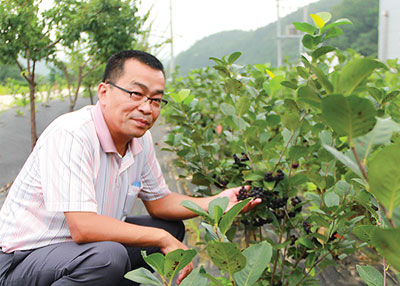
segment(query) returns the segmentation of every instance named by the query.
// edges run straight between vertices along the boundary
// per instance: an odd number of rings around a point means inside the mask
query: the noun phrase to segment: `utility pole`
[[[170,74],[171,76],[174,72],[175,67],[174,64],[174,42],[173,27],[173,23],[172,18],[173,20],[172,5],[172,0],[170,0],[170,48]]]

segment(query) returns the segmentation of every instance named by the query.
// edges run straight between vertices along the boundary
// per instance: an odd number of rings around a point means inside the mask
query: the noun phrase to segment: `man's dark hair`
[[[122,51],[115,54],[110,57],[107,63],[103,76],[103,82],[111,81],[115,81],[123,74],[125,61],[129,59],[134,59],[140,62],[145,64],[154,69],[162,71],[165,77],[163,64],[154,56],[146,52],[137,50],[125,50],[127,51]]]

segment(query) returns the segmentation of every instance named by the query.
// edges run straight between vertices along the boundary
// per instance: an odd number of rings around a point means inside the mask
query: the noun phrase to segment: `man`
[[[180,220],[196,216],[179,204],[184,200],[192,200],[206,210],[209,202],[216,197],[194,198],[170,192],[166,185],[155,155],[149,130],[159,116],[164,100],[165,77],[162,64],[152,55],[139,51],[124,51],[112,56],[107,64],[102,82],[98,87],[98,103],[60,117],[50,124],[40,137],[35,147],[11,188],[0,213],[0,285],[133,285],[122,276],[128,271],[145,265],[139,251],[144,248],[148,253],[160,251],[164,254],[179,248],[188,249],[182,242],[184,229]],[[127,216],[137,196],[141,197],[150,216],[136,218]],[[224,190],[219,196],[228,196],[231,206],[237,203],[238,188]],[[177,281],[178,285],[194,267],[190,264],[181,271]],[[246,210],[253,207],[260,201],[256,200],[247,205]]]

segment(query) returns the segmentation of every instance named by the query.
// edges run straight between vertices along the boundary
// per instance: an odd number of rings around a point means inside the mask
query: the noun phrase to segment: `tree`
[[[30,111],[31,136],[32,148],[36,145],[37,137],[35,114],[35,93],[37,84],[35,76],[37,62],[48,57],[56,51],[55,46],[62,38],[51,39],[50,33],[53,26],[57,24],[56,20],[61,18],[57,7],[51,10],[40,12],[39,7],[40,1],[30,0],[0,0],[0,61],[4,64],[17,65],[22,75],[29,85]]]
[[[340,4],[332,9],[332,14],[334,18],[346,18],[351,19],[353,24],[343,27],[344,34],[339,37],[333,39],[328,43],[343,50],[349,48],[350,48],[360,53],[365,56],[377,56],[378,46],[378,32],[379,10],[379,0],[345,0]]]
[[[106,61],[110,55],[122,50],[134,48],[137,42],[138,36],[141,32],[141,28],[147,16],[142,17],[136,16],[137,10],[135,1],[111,0],[91,0],[84,2],[74,2],[75,12],[70,22],[64,22],[60,32],[61,34],[69,35],[64,44],[67,61],[54,58],[56,65],[63,71],[67,81],[70,106],[70,112],[74,109],[81,88],[84,83],[84,79],[97,69],[100,65]],[[92,86],[92,80],[88,87]]]

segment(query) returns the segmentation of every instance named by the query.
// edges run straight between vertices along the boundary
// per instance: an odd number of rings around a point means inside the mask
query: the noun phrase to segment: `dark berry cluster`
[[[242,151],[240,159],[235,153],[233,156],[235,166],[236,164],[239,167],[244,167],[247,165],[242,162],[250,161],[249,160],[249,159],[247,155],[243,152]]]
[[[229,181],[220,177],[215,174],[212,175],[214,176],[212,176],[215,181],[214,180],[214,185],[219,188],[221,189],[225,189],[226,188],[228,183],[229,183]]]
[[[274,176],[273,172],[267,172],[264,176],[264,181],[269,182],[276,182],[276,184],[283,180],[285,175],[283,171],[279,169]]]
[[[309,234],[311,233],[311,225],[308,221],[304,221],[303,224],[303,228],[306,233]]]

